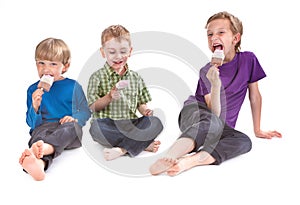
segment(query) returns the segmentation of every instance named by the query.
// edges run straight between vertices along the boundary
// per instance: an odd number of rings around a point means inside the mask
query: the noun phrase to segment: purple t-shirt
[[[219,67],[220,74],[220,78],[222,82],[221,95],[221,113],[220,117],[225,120],[228,125],[234,128],[238,117],[239,112],[246,95],[249,83],[255,82],[267,76],[266,75],[254,53],[245,51],[237,53],[232,61],[226,63]],[[209,80],[205,77],[211,65],[209,63],[200,69],[200,77],[198,82],[197,89],[195,95],[195,99],[201,102],[205,102],[204,96],[210,93],[211,87]],[[189,101],[193,98],[190,98],[186,101]]]

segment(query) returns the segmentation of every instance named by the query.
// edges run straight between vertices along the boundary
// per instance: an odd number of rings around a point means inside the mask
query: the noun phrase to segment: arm
[[[79,122],[77,123],[81,126],[84,126],[90,117],[91,116],[91,112],[88,106],[87,100],[84,92],[80,84],[76,82],[73,93],[72,102],[72,116],[64,116],[60,121],[61,124],[68,122]]]
[[[209,80],[211,84],[211,93],[205,95],[205,99],[206,103],[213,113],[217,115],[218,116],[220,116],[221,110],[220,91],[221,85],[221,81],[219,75],[219,71],[217,67],[213,66],[212,66],[207,73],[207,75],[206,75]]]
[[[254,132],[257,137],[270,139],[275,136],[276,137],[281,137],[281,135],[279,132],[275,131],[268,131],[266,132],[261,130],[260,128],[261,116],[262,98],[258,87],[258,83],[256,82],[252,83],[250,83],[248,87],[249,91],[249,97],[252,114]]]
[[[99,111],[104,109],[107,105],[111,103],[112,99],[111,95],[110,94],[109,92],[108,94],[99,99],[89,106],[92,111],[95,112],[99,112]]]
[[[41,105],[43,91],[39,89],[38,89],[34,91],[32,89],[28,89],[27,94],[27,105],[26,120],[27,124],[33,129],[38,126],[42,123],[42,116],[40,110],[40,103]]]
[[[109,93],[95,101],[94,103],[89,106],[92,111],[94,112],[98,112],[102,110],[110,104],[113,100],[117,100],[121,98],[119,91],[115,88],[117,87],[113,87],[111,91]]]

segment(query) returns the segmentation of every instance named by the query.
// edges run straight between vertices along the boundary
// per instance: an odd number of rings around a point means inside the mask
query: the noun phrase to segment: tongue
[[[222,50],[222,46],[220,45],[218,46],[217,47],[216,45],[215,50]]]

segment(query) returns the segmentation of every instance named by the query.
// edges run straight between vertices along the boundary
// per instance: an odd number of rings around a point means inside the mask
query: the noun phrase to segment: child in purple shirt
[[[230,126],[234,128],[238,117],[238,114],[245,98],[248,88],[251,89],[250,83],[258,84],[256,82],[262,78],[267,77],[254,53],[250,52],[237,52],[233,59],[231,61],[219,66],[217,70],[222,83],[221,88],[221,96],[225,99],[221,101],[221,111],[220,115],[226,122]],[[206,76],[208,72],[211,67],[210,62],[200,70],[200,77],[197,88],[195,96],[198,101],[206,103],[205,96],[210,94],[211,90],[211,85],[209,81]]]
[[[242,23],[238,18],[227,12],[221,12],[214,15],[209,18],[206,25],[209,49],[213,52],[217,49],[223,50],[225,57],[221,66],[208,64],[203,67],[200,71],[200,76],[195,96],[191,96],[185,101],[184,106],[179,115],[179,127],[182,132],[181,136],[177,139],[167,152],[165,157],[159,159],[151,166],[149,171],[152,175],[156,175],[166,172],[170,176],[174,176],[195,166],[215,164],[220,164],[224,161],[235,157],[250,151],[252,147],[252,143],[249,137],[243,133],[234,129],[239,112],[248,89],[253,119],[254,132],[257,137],[269,139],[273,137],[281,137],[281,133],[274,131],[269,131],[265,132],[260,129],[261,108],[261,96],[258,87],[258,81],[266,76],[255,55],[251,52],[240,52],[241,37],[243,33],[243,28]]]

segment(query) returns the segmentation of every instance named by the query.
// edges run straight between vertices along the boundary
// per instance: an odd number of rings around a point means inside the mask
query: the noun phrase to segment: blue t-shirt
[[[255,82],[267,76],[264,71],[254,53],[246,51],[237,53],[232,61],[226,63],[219,67],[220,77],[222,83],[221,92],[221,113],[220,117],[225,120],[228,125],[234,128],[235,127],[239,112],[244,101],[246,93],[248,88],[248,84]],[[205,102],[204,96],[210,93],[211,87],[210,83],[206,76],[207,72],[211,66],[210,62],[200,69],[200,77],[198,82],[197,89],[195,95],[195,99],[202,102]],[[191,96],[186,102],[190,101],[192,98]]]
[[[31,128],[30,131],[31,132],[38,126],[46,122],[57,122],[65,116],[71,116],[76,119],[77,119],[80,126],[84,126],[91,115],[90,109],[89,109],[85,95],[80,84],[74,80],[67,78],[54,82],[53,83],[49,92],[44,91],[41,104],[37,113],[34,110],[32,103],[32,93],[37,89],[38,81],[30,86],[27,91],[27,104],[26,121],[29,127]]]

